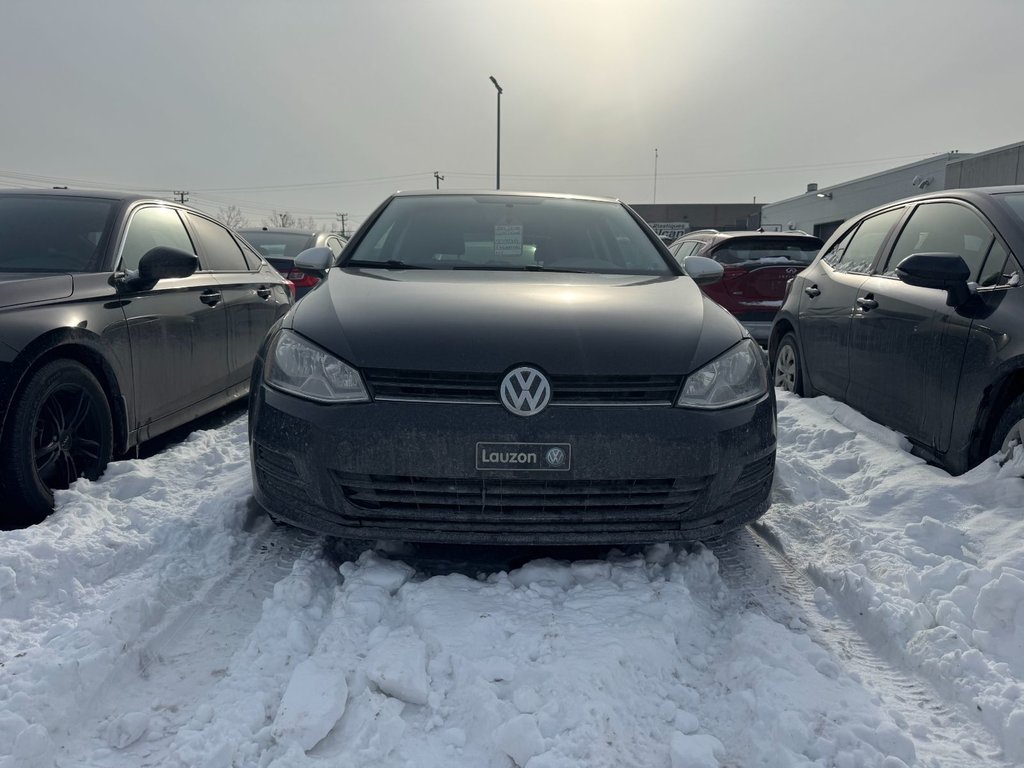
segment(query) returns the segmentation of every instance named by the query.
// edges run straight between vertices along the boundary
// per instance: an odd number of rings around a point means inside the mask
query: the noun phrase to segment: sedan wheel
[[[989,449],[989,455],[1009,452],[1014,445],[1024,445],[1024,395],[1021,395],[1011,402],[999,419],[992,436],[992,442]]]
[[[11,509],[2,521],[21,524],[39,521],[52,509],[54,490],[66,489],[80,477],[97,479],[111,458],[112,448],[112,424],[107,398],[100,384],[87,368],[73,360],[58,360],[42,367],[30,377],[14,407],[10,430],[0,451],[5,469],[3,481]]]
[[[773,370],[774,374],[774,385],[786,391],[801,395],[803,391],[801,372],[795,338],[791,333],[785,335],[780,342],[776,352]]]

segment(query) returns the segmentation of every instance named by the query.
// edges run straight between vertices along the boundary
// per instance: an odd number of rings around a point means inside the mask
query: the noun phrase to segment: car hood
[[[0,273],[0,308],[61,299],[71,296],[73,292],[73,277],[68,274],[52,274],[42,275],[35,273]]]
[[[296,331],[357,367],[444,371],[501,372],[518,363],[536,365],[551,373],[628,374],[687,374],[742,339],[743,329],[730,315],[704,296],[689,277],[475,271],[334,269],[328,279],[296,305],[290,324]]]

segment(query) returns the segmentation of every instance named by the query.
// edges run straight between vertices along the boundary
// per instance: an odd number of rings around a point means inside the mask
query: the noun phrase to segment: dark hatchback
[[[812,262],[824,243],[818,238],[805,233],[748,231],[726,232],[702,230],[687,235],[672,243],[669,249],[679,262],[696,255],[713,259],[724,266],[723,280],[704,287],[704,292],[733,314],[759,343],[766,344],[770,334],[772,322],[782,304],[787,282]]]
[[[775,384],[805,396],[824,393],[850,404],[869,417],[909,437],[919,454],[957,475],[1009,446],[1024,430],[1024,289],[1021,257],[1024,253],[1024,186],[940,191],[885,205],[849,220],[832,236],[814,263],[795,278],[773,327],[770,348]]]
[[[294,264],[295,257],[300,253],[313,247],[328,247],[335,256],[339,256],[348,239],[339,234],[328,232],[315,232],[290,228],[263,227],[256,229],[241,229],[237,232],[249,243],[276,269],[294,285],[297,299],[301,298],[319,283],[319,278],[296,268]]]
[[[775,405],[762,354],[731,315],[702,295],[695,280],[715,279],[722,269],[708,260],[692,259],[686,276],[651,230],[623,203],[606,199],[520,193],[430,193],[397,194],[385,202],[358,231],[322,286],[298,303],[269,337],[254,372],[250,427],[255,497],[273,517],[309,529],[344,537],[515,544],[622,543],[704,538],[755,519],[769,506],[775,456]],[[334,262],[322,248],[298,257],[304,269],[325,269]]]
[[[159,200],[105,192],[22,190],[0,192],[0,514],[3,526],[40,520],[52,507],[52,490],[65,488],[78,477],[97,478],[108,460],[151,438],[247,394],[254,357],[268,330],[292,305],[288,283],[226,228],[196,210]]]

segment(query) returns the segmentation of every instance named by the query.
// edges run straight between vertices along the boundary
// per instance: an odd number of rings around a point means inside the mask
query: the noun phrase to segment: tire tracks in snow
[[[789,558],[779,541],[765,525],[756,523],[708,544],[718,559],[721,578],[735,593],[744,610],[759,610],[769,618],[796,631],[804,632],[837,659],[845,672],[874,694],[894,719],[913,739],[919,765],[931,768],[975,768],[979,766],[1007,766],[991,733],[963,705],[946,700],[932,683],[873,645],[858,630],[855,622],[841,615],[828,597],[819,604],[815,596],[825,596],[810,576]]]
[[[161,748],[121,751],[107,748],[116,745],[119,735],[111,731],[120,715],[136,712],[148,715],[151,728],[186,715],[204,700],[204,694],[223,677],[234,654],[243,646],[256,622],[260,619],[264,599],[271,596],[275,585],[289,574],[295,561],[305,552],[321,546],[322,539],[314,534],[276,525],[262,514],[251,504],[241,547],[220,572],[213,574],[189,600],[169,611],[159,624],[124,650],[125,661],[97,688],[98,694],[83,709],[90,714],[86,722],[76,721],[76,730],[58,741],[58,765],[82,765],[83,755],[93,754],[93,766],[166,765],[167,753]],[[166,735],[173,736],[173,726]]]

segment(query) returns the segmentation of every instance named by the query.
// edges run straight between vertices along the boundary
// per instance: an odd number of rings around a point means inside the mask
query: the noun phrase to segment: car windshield
[[[714,254],[715,260],[723,264],[737,264],[749,262],[776,263],[793,263],[809,265],[822,246],[821,241],[814,238],[775,238],[767,239],[746,239],[738,240],[716,250]]]
[[[621,204],[607,201],[504,195],[444,195],[394,198],[342,265],[394,268],[469,269],[579,272],[617,274],[674,274],[659,250]]]
[[[96,271],[105,248],[116,202],[107,199],[37,195],[0,196],[0,272],[10,273],[19,272],[55,273]]]
[[[312,247],[315,243],[315,236],[305,232],[278,232],[258,230],[243,230],[239,233],[267,259],[293,259],[302,251]]]

